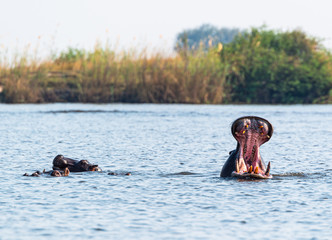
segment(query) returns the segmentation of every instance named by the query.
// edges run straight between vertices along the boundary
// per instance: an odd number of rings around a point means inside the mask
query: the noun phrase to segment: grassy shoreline
[[[0,67],[0,84],[2,88],[0,95],[0,102],[9,103],[38,103],[61,102],[106,103],[117,102],[140,103],[222,103],[220,92],[209,85],[212,81],[222,83],[223,79],[219,76],[218,69],[220,62],[218,54],[202,53],[191,54],[185,58],[178,55],[174,57],[166,57],[158,53],[148,57],[144,52],[140,53],[123,52],[117,55],[109,49],[97,48],[92,52],[86,52],[71,49],[66,53],[54,60],[44,61],[39,64],[30,63],[25,59],[21,59],[11,67]]]
[[[28,57],[17,58],[13,63],[0,62],[0,103],[43,103],[66,102],[98,103],[174,103],[209,104],[295,104],[318,103],[332,103],[332,60],[331,53],[319,47],[319,42],[298,31],[282,33],[253,28],[249,33],[240,36],[231,43],[224,46],[220,44],[207,50],[201,49],[194,51],[188,50],[185,46],[172,56],[167,56],[157,52],[149,55],[145,52],[125,51],[118,53],[107,47],[98,46],[91,52],[83,50],[71,48],[52,59],[39,62],[29,60]]]

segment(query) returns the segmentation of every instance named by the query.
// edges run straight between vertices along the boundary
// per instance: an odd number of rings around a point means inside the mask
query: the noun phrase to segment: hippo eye
[[[58,171],[56,170],[52,172],[51,175],[52,176],[56,176],[57,177],[61,176],[61,173]]]
[[[88,165],[88,161],[86,160],[81,160],[80,163],[82,165]]]
[[[90,163],[86,160],[81,160],[79,163],[80,168],[81,168],[85,171],[87,171],[89,168]]]

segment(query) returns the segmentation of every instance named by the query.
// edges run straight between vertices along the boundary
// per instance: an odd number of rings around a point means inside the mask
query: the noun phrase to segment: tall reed
[[[71,48],[60,54],[57,58],[39,63],[29,62],[27,57],[23,57],[15,61],[10,67],[2,62],[0,69],[0,83],[3,87],[0,100],[7,103],[40,102],[83,102],[106,103],[114,102],[163,103],[223,103],[223,84],[225,77],[223,73],[219,55],[214,49],[207,52],[202,50],[191,53],[179,53],[174,56],[168,56],[158,52],[151,54],[146,49],[140,52],[133,50],[124,51],[117,53],[111,49],[97,46],[90,52]]]

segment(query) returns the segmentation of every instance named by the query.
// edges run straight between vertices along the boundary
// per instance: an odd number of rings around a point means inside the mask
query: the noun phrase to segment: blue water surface
[[[332,131],[332,105],[292,105],[288,106],[242,105],[138,105],[114,104],[99,105],[87,104],[51,104],[25,105],[0,105],[0,182],[0,239],[216,239],[332,239],[332,159],[331,155]],[[256,115],[267,119],[274,125],[274,134],[269,142],[261,146],[261,153],[266,162],[271,160],[271,173],[274,179],[250,181],[219,178],[221,167],[237,144],[230,131],[232,121],[244,115]],[[22,177],[25,172],[30,174],[37,170],[51,170],[53,158],[58,154],[77,159],[86,159],[101,166],[103,172],[72,173],[67,177]],[[107,174],[116,171],[116,176]]]

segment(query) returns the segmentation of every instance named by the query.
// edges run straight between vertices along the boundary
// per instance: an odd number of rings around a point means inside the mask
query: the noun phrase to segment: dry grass
[[[185,52],[179,53],[174,56],[167,56],[161,53],[147,54],[146,50],[139,52],[131,50],[118,53],[110,49],[97,46],[92,52],[74,49],[70,49],[51,60],[45,60],[38,63],[30,60],[26,57],[15,59],[13,63],[2,62],[0,66],[0,84],[4,88],[0,95],[0,101],[8,103],[72,102],[90,102],[99,103],[122,102],[167,103],[223,103],[223,85],[225,77],[222,73],[222,67],[218,53],[213,48],[209,52],[199,51],[193,53]]]

